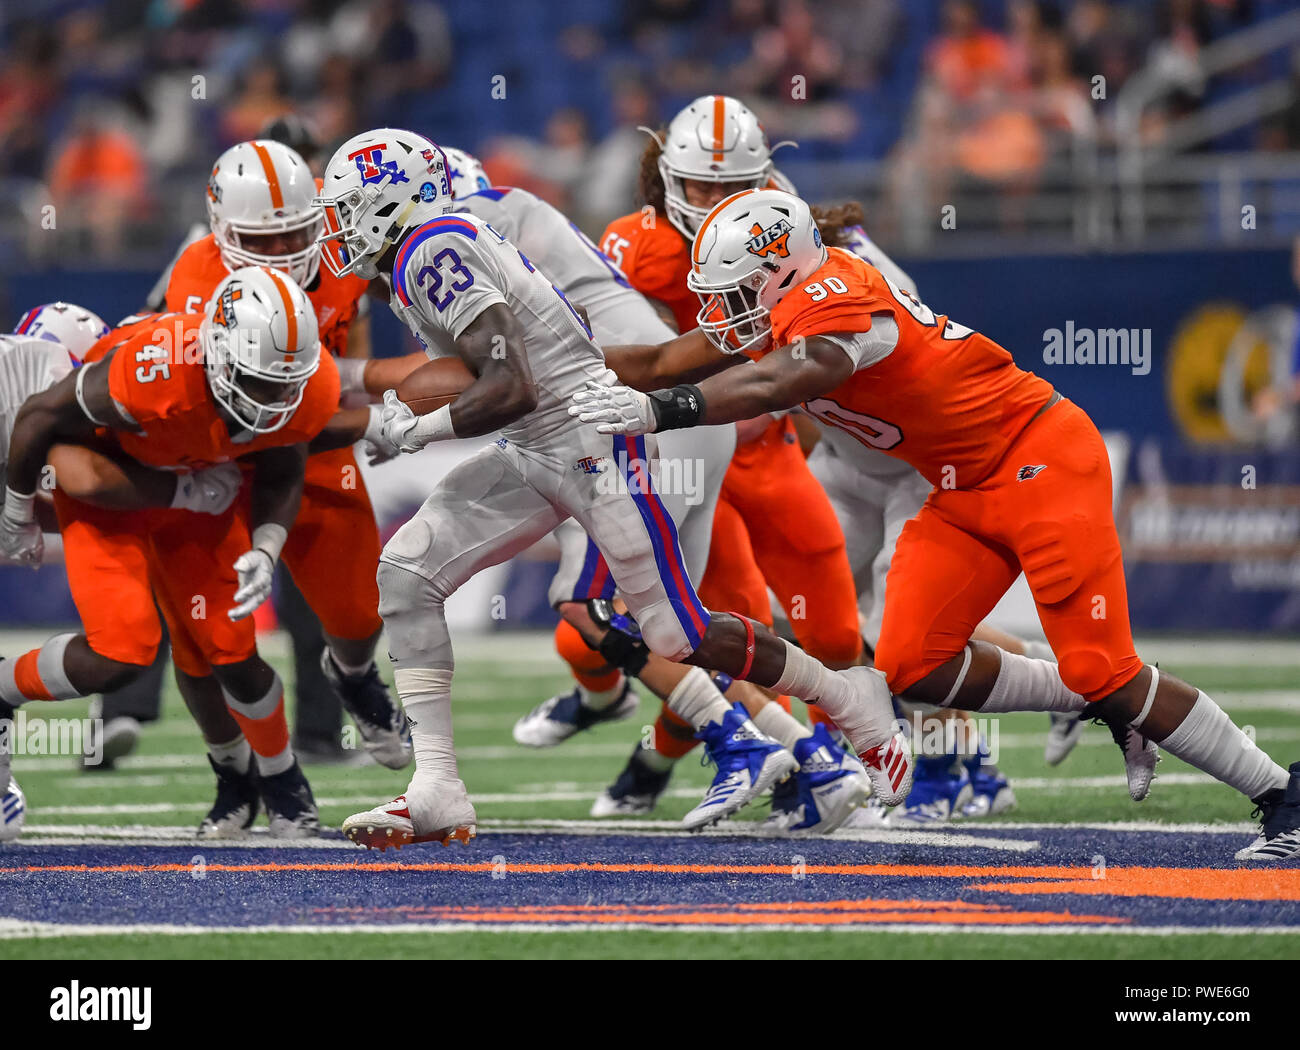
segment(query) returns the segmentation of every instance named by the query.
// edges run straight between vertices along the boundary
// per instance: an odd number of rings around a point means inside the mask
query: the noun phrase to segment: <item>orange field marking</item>
[[[1130,921],[1124,918],[1045,911],[1015,911],[1004,906],[957,901],[884,900],[842,900],[822,902],[796,901],[682,905],[610,905],[398,906],[391,908],[318,908],[317,914],[373,919],[378,915],[473,923],[591,923],[665,925],[835,925],[896,923],[986,925],[1123,925]]]

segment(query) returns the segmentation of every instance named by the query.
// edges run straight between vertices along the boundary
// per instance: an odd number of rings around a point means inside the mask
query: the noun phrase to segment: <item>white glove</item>
[[[44,551],[44,539],[40,528],[35,519],[35,495],[22,495],[6,487],[3,510],[0,514],[0,557],[12,563],[39,567]]]
[[[369,408],[369,418],[363,437],[369,465],[374,466],[391,460],[400,454],[401,450],[384,436],[382,426],[386,406],[371,404]]]
[[[221,516],[231,506],[239,492],[243,478],[242,472],[235,463],[223,463],[189,474],[177,476],[176,492],[170,508]]]
[[[401,452],[415,452],[423,448],[423,444],[418,444],[410,440],[411,432],[418,422],[418,418],[409,407],[399,399],[395,390],[389,389],[384,392],[384,403],[381,410],[380,433],[383,442]]]
[[[228,613],[230,620],[237,621],[251,615],[258,606],[269,597],[272,587],[275,561],[266,551],[255,548],[240,556],[233,565],[238,577],[239,587],[234,596],[236,604]]]
[[[655,432],[656,419],[651,400],[648,395],[624,386],[589,380],[584,389],[574,394],[568,412],[584,423],[596,423],[598,432],[604,434],[641,435]]]

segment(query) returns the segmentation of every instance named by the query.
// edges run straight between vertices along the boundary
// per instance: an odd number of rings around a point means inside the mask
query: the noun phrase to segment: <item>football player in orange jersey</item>
[[[589,386],[570,411],[610,434],[646,434],[667,426],[720,423],[798,404],[867,445],[909,462],[935,486],[922,509],[904,528],[893,558],[876,661],[892,692],[926,702],[995,714],[1010,710],[1089,711],[1109,724],[1125,758],[1131,796],[1145,798],[1154,772],[1157,745],[1250,797],[1263,817],[1260,836],[1236,855],[1239,861],[1269,861],[1300,856],[1300,762],[1285,770],[1260,750],[1204,692],[1144,663],[1134,652],[1120,547],[1112,516],[1109,462],[1102,438],[1086,414],[1039,377],[1018,368],[1005,348],[935,312],[848,251],[826,248],[806,203],[781,191],[748,190],[722,201],[704,221],[693,245],[690,284],[701,299],[700,329],[662,346],[607,349],[607,362],[629,386]],[[1003,651],[970,635],[1023,569],[1059,665]],[[745,353],[758,363],[733,369]],[[663,405],[691,407],[667,415]]]
[[[771,627],[769,584],[788,614],[796,638],[807,651],[833,668],[860,663],[863,651],[854,589],[842,532],[825,493],[810,473],[791,418],[783,411],[739,422],[737,448],[718,499],[706,571],[699,592],[708,607],[733,609]],[[735,97],[702,96],[680,111],[660,134],[653,134],[642,160],[641,191],[646,207],[611,222],[599,245],[635,288],[670,315],[681,333],[696,327],[697,300],[686,284],[690,244],[700,221],[719,200],[741,189],[785,183],[773,168],[771,147],[755,115]],[[616,785],[598,799],[593,813],[644,812],[653,806],[653,796],[664,789],[672,763],[696,745],[693,733],[665,709],[656,722],[656,748],[638,750]],[[827,721],[815,707],[809,710],[814,722]]]
[[[319,832],[314,800],[289,745],[281,685],[275,671],[257,656],[251,613],[270,594],[272,575],[301,500],[306,446],[338,408],[338,371],[320,352],[315,313],[298,285],[277,271],[248,266],[222,281],[205,315],[156,315],[112,331],[92,348],[82,369],[25,402],[13,429],[4,510],[0,517],[0,551],[13,560],[36,564],[44,547],[33,507],[37,480],[51,448],[58,442],[84,443],[111,437],[125,454],[151,467],[186,473],[238,459],[252,467],[248,492],[221,516],[183,510],[109,510],[84,504],[56,490],[55,499],[69,581],[86,633],[62,635],[15,660],[0,661],[0,699],[9,705],[82,696],[121,684],[152,663],[160,637],[155,595],[171,630],[178,678],[200,696],[210,675],[234,718],[235,738],[214,736],[199,713],[219,783],[217,804],[200,830],[218,834],[239,831],[251,824],[261,798],[277,837],[298,837]],[[253,772],[250,749],[259,759]]]
[[[270,140],[255,140],[234,145],[213,165],[205,197],[212,233],[188,246],[175,262],[166,291],[166,306],[171,311],[190,312],[202,307],[222,280],[240,265],[263,265],[286,272],[303,288],[316,313],[322,349],[336,359],[346,387],[357,388],[369,353],[369,323],[358,323],[358,310],[368,282],[355,276],[338,277],[320,266],[321,212],[311,205],[319,186],[304,161],[291,148]],[[382,765],[402,769],[412,758],[404,717],[379,675],[373,656],[381,628],[375,572],[380,549],[377,523],[353,450],[347,447],[313,454],[307,460],[302,506],[284,547],[283,562],[323,629],[325,643],[319,655],[320,669],[356,723],[366,748]],[[295,631],[295,648],[311,645]],[[312,703],[300,687],[298,701]]]

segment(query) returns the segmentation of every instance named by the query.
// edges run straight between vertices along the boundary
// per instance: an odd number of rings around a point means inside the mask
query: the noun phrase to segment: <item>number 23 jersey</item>
[[[967,488],[977,484],[992,472],[1010,445],[1052,395],[1047,381],[1016,366],[1010,354],[995,342],[938,314],[847,250],[831,248],[826,263],[771,310],[772,349],[815,335],[871,332],[874,315],[888,314],[898,329],[896,341],[862,338],[847,347],[858,368],[841,386],[804,405],[820,421],[843,430],[862,443],[908,462],[935,486]]]
[[[571,396],[590,379],[601,379],[606,373],[603,355],[586,324],[561,291],[512,244],[476,215],[443,215],[411,230],[399,246],[394,263],[390,305],[432,358],[456,356],[455,342],[483,311],[495,304],[504,304],[522,325],[525,349],[538,399],[537,409],[501,430],[504,436],[521,443],[551,440],[578,425],[567,413]]]

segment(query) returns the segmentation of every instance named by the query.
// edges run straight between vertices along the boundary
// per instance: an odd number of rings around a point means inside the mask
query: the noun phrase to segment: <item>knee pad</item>
[[[1058,665],[1060,677],[1068,689],[1085,697],[1091,697],[1111,679],[1119,669],[1111,658],[1102,648],[1078,646],[1069,648],[1060,654]]]
[[[1055,604],[1071,596],[1082,584],[1085,574],[1077,563],[1077,536],[1072,544],[1067,539],[1067,532],[1062,523],[1039,521],[1026,524],[1017,535],[1016,552],[1034,597],[1043,604]]]
[[[606,631],[598,647],[601,656],[611,665],[620,669],[627,675],[633,677],[639,675],[649,658],[650,652],[637,621],[629,614],[615,612],[611,602],[604,599],[592,599],[587,602],[588,611],[595,623]]]
[[[452,655],[443,606],[445,598],[431,581],[401,566],[381,561],[376,575],[380,591],[379,613],[388,632],[389,655],[396,666],[452,667]]]
[[[642,611],[640,621],[641,632],[650,652],[674,662],[683,662],[695,649],[685,632],[670,601],[660,601]]]

